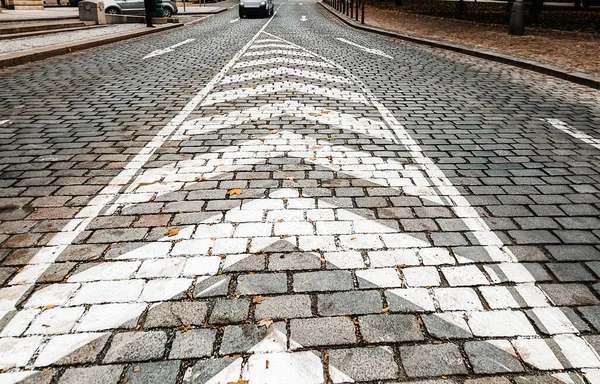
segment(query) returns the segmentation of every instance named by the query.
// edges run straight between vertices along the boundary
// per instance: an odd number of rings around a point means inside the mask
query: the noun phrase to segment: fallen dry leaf
[[[246,380],[243,380],[241,379],[235,382],[229,382],[226,384],[246,384],[250,383]]]
[[[166,236],[171,237],[176,236],[179,232],[179,228],[172,228],[165,232],[165,234]]]
[[[194,328],[194,326],[190,324],[186,325],[183,325],[179,327],[173,329],[179,331],[183,333],[187,332],[188,331],[193,328]]]
[[[50,305],[46,306],[42,308],[42,312],[56,307],[56,305]]]
[[[138,366],[136,366],[133,368],[133,372],[138,372],[142,369],[141,368],[138,364]]]
[[[384,313],[388,313],[390,309],[389,307],[384,307],[386,308],[383,308],[382,312]]]
[[[237,195],[241,195],[243,193],[242,189],[233,189],[231,190],[230,190],[226,193],[230,196]]]
[[[266,360],[265,363],[265,368],[268,369],[269,367],[269,360]]]
[[[267,319],[262,319],[257,322],[257,325],[260,327],[264,326],[264,327],[268,328],[273,324],[273,320]]]
[[[252,300],[252,303],[261,303],[263,301],[264,297],[262,296],[254,296]]]
[[[254,84],[250,84],[249,87],[253,89],[255,89],[257,86]]]
[[[271,130],[270,132],[269,130],[269,134],[275,134],[279,131],[275,130]]]

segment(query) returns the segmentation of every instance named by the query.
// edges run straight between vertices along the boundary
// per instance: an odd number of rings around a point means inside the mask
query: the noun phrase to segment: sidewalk
[[[395,9],[384,9],[366,5],[365,10],[365,24],[361,25],[338,12],[326,6],[330,11],[349,25],[374,32],[432,46],[448,49],[541,72],[565,79],[572,77],[578,77],[569,80],[583,84],[592,85],[600,83],[600,61],[597,56],[600,51],[600,36],[592,34],[527,28],[525,36],[512,36],[508,34],[508,26],[484,24],[444,18],[405,13]]]
[[[78,7],[48,7],[43,10],[17,10],[3,9],[0,15],[0,23],[17,22],[42,21],[51,20],[78,19]]]

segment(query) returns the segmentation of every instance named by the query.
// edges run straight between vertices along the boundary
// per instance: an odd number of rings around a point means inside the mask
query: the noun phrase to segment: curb
[[[15,66],[45,59],[69,53],[112,43],[146,35],[185,26],[182,22],[181,24],[169,24],[160,27],[116,35],[115,34],[79,42],[67,43],[44,48],[28,50],[0,56],[0,68],[5,68]]]
[[[600,78],[594,76],[582,74],[574,74],[552,66],[539,63],[532,60],[520,59],[511,56],[484,50],[472,49],[461,45],[411,36],[388,30],[357,23],[353,20],[348,19],[331,7],[319,1],[318,4],[322,6],[328,12],[347,25],[353,28],[386,36],[400,39],[415,43],[444,49],[513,66],[544,74],[589,87],[600,89]]]
[[[61,16],[63,17],[47,18],[38,18],[10,20],[0,20],[0,25],[5,24],[15,23],[26,22],[39,22],[60,21],[64,21],[79,20],[79,16]]]
[[[230,8],[220,8],[217,10],[206,12],[197,11],[187,12],[180,12],[174,16],[194,15],[212,15],[221,13],[226,11]]]

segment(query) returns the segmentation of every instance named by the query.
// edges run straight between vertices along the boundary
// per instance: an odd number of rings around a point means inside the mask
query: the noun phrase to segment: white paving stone
[[[181,257],[175,257],[171,258],[150,260],[145,260],[142,264],[136,275],[137,278],[172,277],[176,277],[180,275],[186,261],[186,259]]]
[[[558,335],[553,337],[553,339],[559,347],[561,353],[568,363],[562,363],[567,368],[600,368],[600,360],[597,354],[589,344],[583,339],[574,335]]]
[[[419,260],[417,257],[416,251],[411,249],[398,249],[400,250],[386,251],[374,251],[368,252],[369,260],[370,258],[371,267],[377,268],[382,267],[419,265]]]
[[[552,350],[548,345],[548,341],[544,339],[518,339],[511,342],[523,360],[528,364],[540,370],[556,370],[564,368]]]
[[[0,370],[7,370],[16,367],[22,367],[26,365],[41,344],[44,339],[40,336],[31,336],[33,337],[13,338],[0,338]]]
[[[442,271],[449,284],[452,286],[466,286],[485,285],[490,284],[483,274],[477,267],[473,265],[468,266],[448,267],[443,267]]]
[[[64,305],[71,296],[82,284],[77,283],[67,283],[63,284],[53,284],[45,287],[33,293],[31,297],[25,302],[24,307],[28,308],[35,307],[43,307],[51,305],[59,306]]]
[[[221,260],[221,258],[217,256],[201,256],[195,257],[188,258],[185,264],[183,271],[183,276],[192,276],[213,275],[217,274]],[[239,256],[238,254],[233,256]]]
[[[152,302],[159,301],[163,301],[180,298],[185,296],[185,292],[189,289],[193,281],[192,279],[178,278],[174,278],[170,279],[162,279],[152,280],[145,286],[140,298],[141,301]]]
[[[40,334],[44,335],[49,334],[56,334],[69,333],[77,321],[85,311],[85,307],[71,307],[67,308],[51,308],[41,313],[32,323],[26,333],[29,334]]]
[[[441,279],[436,267],[415,267],[413,268],[403,268],[402,272],[406,281],[407,285],[411,287],[420,287],[439,286],[441,282]]]
[[[474,312],[468,313],[468,323],[474,335],[482,337],[500,337],[523,336],[532,336],[536,335],[534,328],[528,320],[524,313],[515,311],[503,310],[505,311],[496,311]]]
[[[537,287],[533,285],[518,285],[513,287],[497,286],[480,287],[479,289],[490,308],[495,309],[519,308],[528,307],[544,307],[550,305],[544,293]]]
[[[185,240],[178,242],[175,244],[171,253],[172,256],[191,255],[207,255],[209,249],[212,244],[212,240],[208,238],[204,239],[190,240]]]
[[[399,276],[398,270],[395,268],[379,268],[377,269],[366,269],[356,270],[356,274],[360,288],[370,288],[377,287],[390,288],[401,287],[402,281]]]
[[[91,263],[84,266],[87,267],[83,270],[77,269],[73,275],[69,277],[68,282],[82,282],[108,280],[122,280],[131,278],[140,266],[140,261],[118,261],[116,262],[109,262]]]
[[[16,313],[12,319],[1,330],[0,337],[14,336],[13,337],[21,336],[29,326],[33,320],[41,311],[40,309],[22,309]]]
[[[483,310],[483,307],[475,291],[470,288],[438,288],[434,290],[434,294],[439,304],[442,311],[460,311]]]
[[[108,281],[104,282],[99,282],[83,283],[81,288],[69,302],[70,305],[93,304],[127,302],[131,302],[137,300],[145,284],[144,280],[136,279],[134,280]]]
[[[93,305],[83,317],[76,329],[78,332],[97,331],[120,328],[134,328],[138,319],[146,308],[146,303],[122,303],[120,304],[115,304]]]

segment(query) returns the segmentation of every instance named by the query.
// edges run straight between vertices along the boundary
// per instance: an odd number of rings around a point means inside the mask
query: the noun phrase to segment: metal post
[[[353,18],[354,4],[354,0],[350,0],[350,16],[351,20]]]
[[[362,0],[362,5],[361,20],[361,24],[364,24],[364,12],[365,0]]]
[[[359,14],[359,10],[360,0],[357,0],[356,4],[355,15],[355,19],[358,23],[359,16],[357,15]]]

